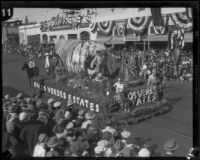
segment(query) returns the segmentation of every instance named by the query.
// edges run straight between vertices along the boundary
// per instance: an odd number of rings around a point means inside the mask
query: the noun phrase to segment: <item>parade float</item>
[[[164,98],[161,82],[157,82],[157,79],[155,80],[157,84],[153,89],[147,85],[147,82],[138,78],[135,74],[134,65],[134,58],[127,56],[118,57],[111,54],[104,45],[90,40],[85,41],[77,40],[58,40],[55,45],[55,51],[58,56],[59,64],[58,71],[54,66],[55,77],[51,78],[42,83],[41,79],[35,80],[34,85],[35,88],[44,92],[48,95],[56,97],[66,103],[66,107],[72,104],[77,104],[81,107],[86,108],[90,110],[113,119],[123,121],[127,123],[137,123],[142,120],[161,114],[168,112],[172,109],[168,100]],[[182,13],[176,13],[161,15],[161,8],[151,8],[151,16],[133,17],[125,20],[119,26],[119,22],[114,20],[99,22],[93,21],[92,18],[84,17],[82,19],[86,18],[89,24],[89,28],[92,33],[99,31],[105,35],[110,36],[117,27],[117,36],[125,36],[128,25],[134,33],[142,35],[152,21],[154,26],[153,28],[156,35],[168,34],[169,50],[169,54],[173,57],[174,67],[176,69],[178,65],[178,59],[180,51],[184,46],[184,32],[186,31],[192,30],[192,24],[191,9],[186,8],[186,11]],[[72,16],[71,21],[64,14],[63,21],[73,26],[77,29],[83,21],[72,21],[75,16]],[[57,21],[52,21],[52,23],[47,23],[50,24],[55,25]],[[170,25],[169,21],[173,22],[173,26]],[[77,22],[74,26],[72,22]],[[47,27],[50,25],[41,25]]]
[[[127,72],[132,73],[130,67],[125,67],[126,65],[118,58],[109,53],[104,45],[93,41],[86,41],[72,40],[68,41],[60,40],[56,43],[55,48],[56,52],[59,56],[60,65],[58,70],[56,71],[54,80],[48,78],[42,85],[41,78],[36,79],[33,84],[35,89],[41,90],[46,94],[62,101],[67,107],[73,104],[77,104],[81,107],[88,109],[97,113],[101,113],[105,116],[109,117],[110,116],[114,119],[123,120],[132,123],[137,123],[141,120],[149,118],[156,115],[168,112],[171,108],[167,100],[163,97],[159,97],[149,88],[147,88],[147,84],[142,80],[133,78],[130,73],[127,79]],[[123,88],[120,92],[116,90],[116,85],[123,85]]]

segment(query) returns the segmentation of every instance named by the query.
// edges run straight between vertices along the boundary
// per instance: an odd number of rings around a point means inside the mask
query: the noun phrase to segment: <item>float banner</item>
[[[155,100],[155,95],[154,97],[153,93],[151,89],[143,89],[139,90],[131,91],[128,93],[128,98],[131,102],[134,105],[132,106],[137,106],[142,105],[148,103],[154,102]]]
[[[86,108],[90,109],[92,111],[96,112],[100,112],[100,105],[92,102],[87,99],[82,98],[78,96],[76,96],[66,92],[66,91],[59,90],[55,88],[48,86],[45,85],[41,86],[40,85],[40,84],[34,81],[33,83],[34,87],[34,88],[43,89],[45,92],[50,94],[61,98],[66,100],[67,103],[73,103],[78,104],[83,107]]]

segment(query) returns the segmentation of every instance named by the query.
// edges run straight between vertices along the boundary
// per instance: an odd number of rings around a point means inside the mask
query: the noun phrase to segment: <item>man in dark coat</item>
[[[37,120],[36,120],[32,117],[31,116],[30,120],[25,123],[24,126],[21,131],[19,137],[27,143],[28,155],[32,156],[33,154],[34,148],[37,142],[39,134],[44,132],[43,129],[44,128],[43,123]]]

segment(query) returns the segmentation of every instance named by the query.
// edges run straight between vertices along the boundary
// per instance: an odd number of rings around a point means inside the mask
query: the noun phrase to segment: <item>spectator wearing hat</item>
[[[109,120],[106,122],[106,127],[101,131],[104,132],[109,132],[113,135],[116,131],[117,130],[111,127],[112,122]]]
[[[21,92],[16,95],[17,100],[22,100],[23,94]]]
[[[55,116],[56,114],[56,112],[61,108],[61,104],[63,104],[59,101],[56,101],[53,105],[53,112]]]
[[[55,157],[56,156],[55,153],[55,149],[58,145],[58,139],[55,137],[51,137],[47,143],[47,146],[50,150],[47,152],[45,157]]]
[[[37,109],[41,109],[43,107],[43,103],[41,99],[37,99],[36,101],[36,105],[35,105]]]
[[[55,99],[52,98],[48,99],[47,104],[48,105],[48,109],[47,109],[50,114],[50,117],[53,117],[54,113],[53,112],[53,106],[54,100]]]
[[[95,117],[95,113],[91,111],[90,111],[86,113],[85,116],[86,121],[83,122],[81,128],[86,130],[89,125],[92,125],[92,121]]]
[[[104,153],[102,147],[98,146],[97,145],[94,149],[95,155],[95,157],[103,157],[104,155]]]
[[[19,133],[19,137],[25,144],[26,142],[27,148],[27,152],[29,156],[33,155],[34,148],[37,142],[38,137],[40,133],[44,132],[44,127],[43,123],[37,120],[35,120],[35,117],[31,115],[30,114],[29,121],[26,122],[21,130],[20,135]]]
[[[166,152],[162,155],[165,157],[175,157],[174,152],[175,154],[175,152],[178,148],[179,147],[179,143],[177,143],[175,139],[171,139],[167,140],[164,144],[164,146],[163,146]]]
[[[88,148],[89,150],[89,143],[85,140],[82,138],[80,137],[75,140],[72,140],[70,143],[70,150],[72,154],[72,157],[76,157],[85,156],[87,153]]]
[[[41,133],[38,137],[38,141],[34,149],[33,156],[34,157],[45,157],[46,153],[46,145],[47,143],[49,138],[45,133]]]
[[[4,97],[4,98],[6,101],[10,101],[10,97],[11,98],[9,94],[6,94]]]
[[[143,148],[139,150],[141,151],[138,152],[138,157],[150,157],[151,153],[150,152],[147,148]]]

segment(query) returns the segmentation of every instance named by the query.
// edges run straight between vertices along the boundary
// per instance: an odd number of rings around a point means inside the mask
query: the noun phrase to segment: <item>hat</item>
[[[38,137],[38,142],[41,143],[47,143],[49,138],[45,133],[41,133]]]
[[[25,99],[26,103],[30,103],[31,102],[31,98],[27,98]]]
[[[126,139],[130,137],[131,135],[131,133],[127,131],[122,131],[124,132],[121,132],[122,137]]]
[[[41,107],[42,103],[42,100],[38,99],[36,102],[36,107],[39,107],[37,108]]]
[[[9,100],[13,103],[17,102],[17,98],[15,97],[14,97]]]
[[[65,111],[64,115],[64,119],[69,120],[71,117],[71,113],[69,111]]]
[[[121,140],[117,140],[115,144],[114,145],[114,149],[117,151],[121,151],[125,146],[124,142]]]
[[[61,102],[58,101],[54,103],[53,106],[55,108],[57,108],[61,106]]]
[[[14,104],[10,104],[8,107],[8,112],[13,112],[11,113],[16,112],[18,111],[18,106],[17,108],[16,104],[12,103]]]
[[[33,105],[32,104],[28,104],[26,109],[30,111],[34,111],[35,109]]]
[[[46,112],[46,110],[42,108],[42,109],[39,110],[38,115],[41,116],[41,115],[49,117],[49,114],[47,110]]]
[[[89,120],[94,119],[95,115],[95,113],[91,111],[90,111],[85,114],[85,118]]]
[[[68,101],[67,104],[67,106],[70,106],[74,104],[74,102],[72,101]]]
[[[52,104],[54,101],[53,97],[52,99],[51,97],[49,100],[48,98],[47,104]]]
[[[90,134],[95,135],[99,133],[98,129],[97,128],[93,126],[89,126],[87,133],[88,134]]]
[[[164,149],[168,151],[176,150],[179,146],[179,144],[174,140],[176,139],[171,139],[167,140],[164,144]]]
[[[83,142],[79,141],[72,141],[70,144],[70,151],[78,156],[82,156],[81,155],[86,148],[85,144]]]
[[[7,121],[11,121],[17,118],[18,118],[18,114],[16,113],[9,113],[7,116]]]
[[[64,133],[62,132],[65,130],[65,126],[64,123],[59,123],[61,124],[58,124],[54,127],[53,132],[56,134]]]
[[[22,97],[22,93],[21,92],[17,94],[16,97],[17,99],[21,99]]]
[[[112,134],[110,132],[106,131],[107,132],[103,132],[102,137],[102,139],[106,140],[110,140],[112,138]]]
[[[27,113],[25,112],[21,112],[19,115],[19,119],[20,121],[24,121],[27,117]]]
[[[66,126],[67,131],[68,130],[73,128],[74,126],[75,125],[71,122],[69,122]]]
[[[5,95],[5,99],[8,100],[10,99],[10,95],[6,94],[8,95]]]
[[[20,107],[24,107],[26,105],[24,101],[21,101],[19,104]]]
[[[58,139],[56,137],[52,137],[48,140],[47,145],[47,147],[52,148],[56,147],[58,144]]]
[[[150,157],[150,151],[146,148],[142,148],[138,153],[138,157]]]
[[[105,140],[101,140],[98,142],[97,143],[98,146],[103,148],[107,147],[110,143],[109,141]]]
[[[95,154],[101,154],[103,152],[103,148],[100,146],[96,146],[94,150],[95,152]]]
[[[40,115],[38,118],[38,120],[45,124],[45,126],[48,122],[48,120],[47,116],[43,115]]]
[[[86,110],[82,109],[80,110],[79,110],[78,114],[79,116],[83,116],[85,111]]]

